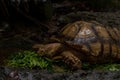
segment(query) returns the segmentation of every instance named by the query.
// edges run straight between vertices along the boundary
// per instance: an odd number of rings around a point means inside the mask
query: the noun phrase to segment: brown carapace
[[[79,21],[72,23],[65,26],[59,33],[58,37],[54,38],[55,42],[54,43],[44,44],[46,45],[38,44],[33,46],[33,48],[37,48],[39,49],[38,52],[39,54],[43,53],[45,55],[50,57],[51,58],[56,59],[59,55],[59,58],[63,59],[65,63],[69,65],[74,68],[79,68],[79,70],[82,66],[82,63],[80,62],[98,63],[104,63],[113,61],[114,62],[118,62],[120,59],[120,28],[118,27],[112,27],[104,26],[101,24],[95,21],[88,21],[90,22],[82,21]]]

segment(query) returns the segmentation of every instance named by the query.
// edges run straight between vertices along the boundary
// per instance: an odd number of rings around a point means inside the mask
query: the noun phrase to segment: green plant
[[[103,65],[95,66],[97,67],[93,69],[97,70],[102,70],[115,71],[120,71],[120,64],[104,64]]]
[[[52,60],[48,59],[49,58],[39,56],[39,55],[32,51],[22,51],[15,54],[12,54],[7,61],[7,65],[10,66],[15,67],[30,68],[32,69],[33,68],[48,69],[52,69]]]
[[[105,64],[95,64],[83,63],[83,69],[86,70],[98,70],[111,71],[120,71],[120,64],[115,64],[111,63]]]

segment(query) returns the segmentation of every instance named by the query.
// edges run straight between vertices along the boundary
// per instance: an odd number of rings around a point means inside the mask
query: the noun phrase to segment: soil
[[[90,11],[92,12],[78,12],[61,15],[57,16],[58,17],[54,19],[55,23],[53,29],[54,27],[54,31],[52,28],[47,28],[50,30],[43,31],[45,30],[41,30],[41,28],[34,25],[32,25],[21,23],[9,23],[7,22],[1,23],[0,28],[0,47],[1,65],[3,65],[3,63],[4,59],[12,53],[17,51],[31,49],[33,44],[38,43],[43,43],[52,35],[56,35],[56,34],[62,27],[68,23],[74,22],[74,21],[78,20],[82,20],[89,21],[94,20],[99,22],[105,25],[105,26],[116,27],[120,27],[120,11],[114,12],[94,12]],[[119,80],[120,78],[120,71],[116,72],[104,71],[78,71],[71,73],[61,73],[45,71],[37,70],[27,70],[21,69],[23,70],[17,69],[8,68],[4,67],[0,67],[0,80],[36,80]],[[13,73],[19,76],[14,76],[13,74]],[[11,79],[10,79],[10,75],[12,77]],[[4,26],[9,25],[6,27]],[[13,77],[11,75],[12,75],[15,77]],[[12,79],[15,78],[17,79]],[[16,27],[17,25],[17,29]],[[57,25],[57,29],[56,27]],[[15,72],[16,71],[18,72]]]
[[[86,12],[88,11],[84,12],[86,11],[82,12],[78,11],[79,12],[74,12],[64,15],[60,16],[58,19],[59,22],[62,23],[66,24],[72,22],[80,20],[89,21],[96,21],[106,26],[115,27],[119,27],[120,25],[120,11],[114,12],[94,12],[90,11],[92,12]]]
[[[23,69],[19,69],[4,67],[0,67],[0,80],[120,80],[120,71],[112,72],[114,71],[85,71],[79,70],[75,72],[70,72],[72,73],[68,72],[61,73],[59,72],[52,72],[44,70],[31,70]]]

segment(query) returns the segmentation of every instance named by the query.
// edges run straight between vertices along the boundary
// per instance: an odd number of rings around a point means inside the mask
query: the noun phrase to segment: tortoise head
[[[61,46],[61,43],[51,43],[49,44],[44,44],[46,45],[42,44],[37,44],[33,45],[33,49],[36,49],[38,54],[42,56],[44,56],[51,57],[55,55]]]
[[[45,45],[41,44],[36,44],[31,47],[36,51],[36,52],[42,56],[46,53]]]

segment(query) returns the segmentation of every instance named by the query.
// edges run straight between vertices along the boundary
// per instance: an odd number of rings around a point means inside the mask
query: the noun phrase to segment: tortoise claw
[[[62,59],[62,56],[56,56],[51,59],[55,60]]]
[[[72,68],[77,69],[81,69],[82,66],[80,65],[82,64],[79,58],[75,56],[73,52],[69,51],[64,51],[61,55],[63,56],[64,60],[64,62],[72,67]]]

